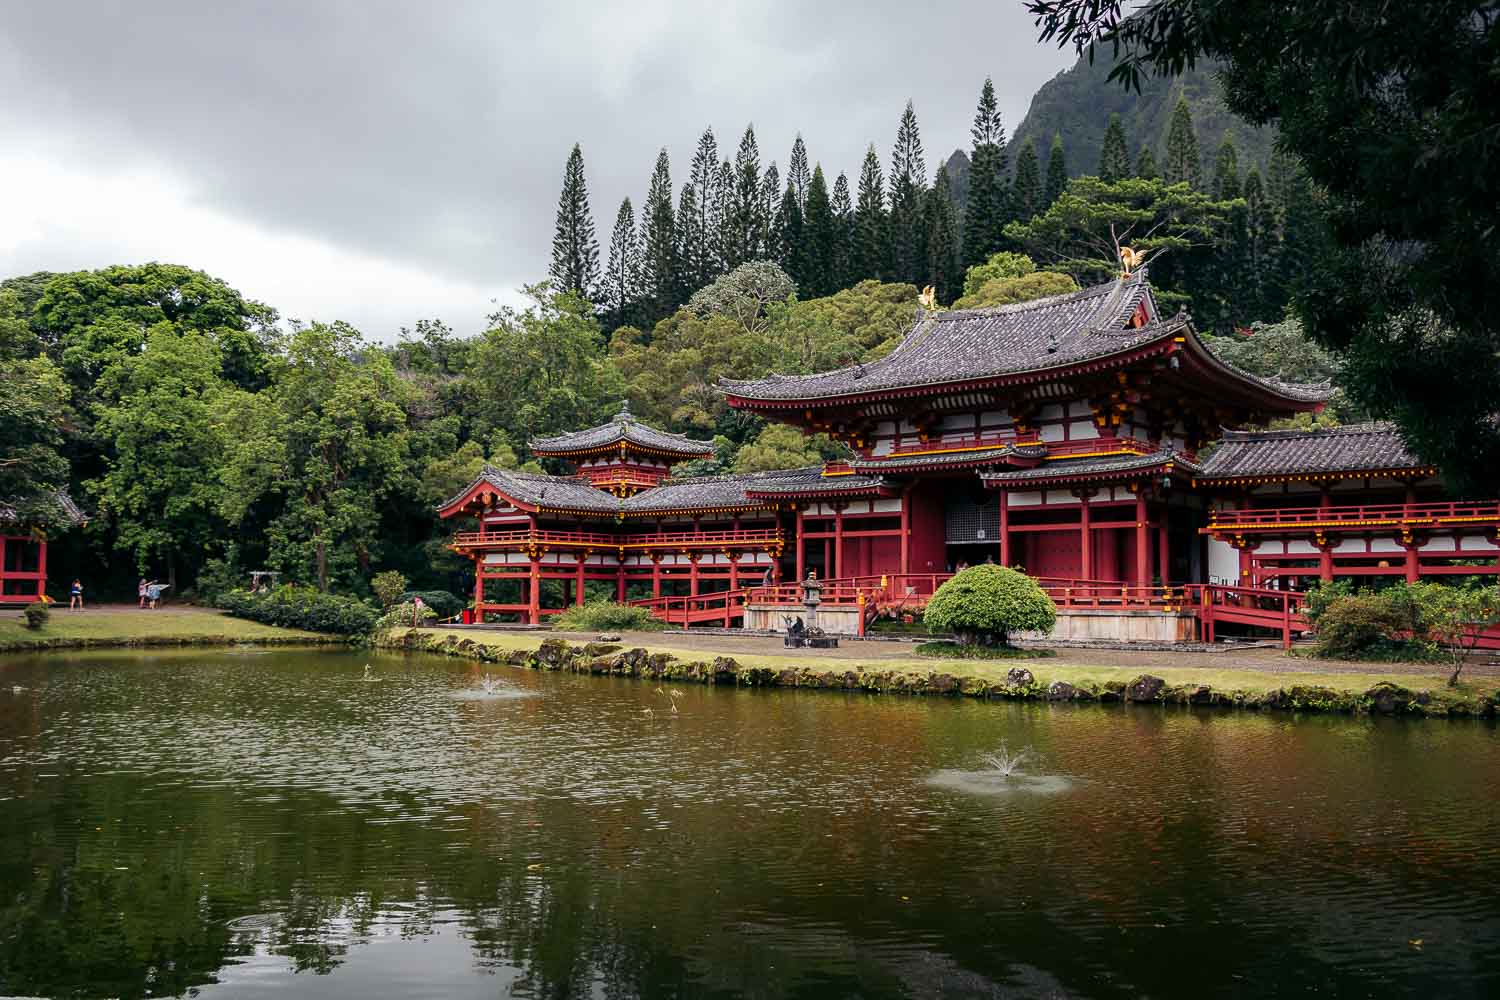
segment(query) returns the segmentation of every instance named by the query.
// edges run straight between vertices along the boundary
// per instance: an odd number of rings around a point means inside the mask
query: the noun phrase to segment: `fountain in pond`
[[[363,681],[368,682],[376,682],[377,680],[372,674],[373,669],[371,664],[368,663],[364,665]]]
[[[518,689],[498,678],[486,673],[478,680],[477,687],[451,692],[452,697],[461,700],[483,701],[488,700],[503,700],[527,697],[535,692]]]
[[[1070,787],[1069,779],[1056,775],[1031,774],[1021,771],[1021,765],[1035,756],[1029,747],[1012,753],[1003,741],[997,751],[979,755],[987,767],[970,771],[947,769],[936,771],[927,778],[928,785],[979,795],[1000,795],[1018,793],[1051,794],[1063,791]]]

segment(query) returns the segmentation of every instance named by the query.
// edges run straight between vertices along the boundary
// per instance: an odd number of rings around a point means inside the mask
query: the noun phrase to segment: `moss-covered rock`
[[[1123,692],[1124,698],[1131,702],[1153,702],[1160,701],[1162,692],[1167,683],[1161,678],[1143,674],[1128,683]]]

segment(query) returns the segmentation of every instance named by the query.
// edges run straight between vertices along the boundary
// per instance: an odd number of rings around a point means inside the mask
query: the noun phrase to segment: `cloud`
[[[138,252],[207,269],[291,315],[338,314],[381,336],[434,311],[463,330],[475,305],[545,275],[561,167],[574,141],[583,144],[597,230],[604,239],[620,198],[642,199],[658,147],[667,146],[679,186],[699,132],[711,124],[730,154],[747,122],[756,126],[764,161],[784,161],[797,131],[830,174],[855,173],[869,141],[886,157],[905,99],[914,99],[931,163],[966,144],[968,123],[982,79],[994,75],[1009,125],[1017,124],[1035,87],[1072,57],[1039,45],[1022,6],[985,2],[945,6],[914,17],[909,4],[693,3],[651,0],[629,5],[365,2],[316,4],[84,3],[13,5],[0,28],[0,129],[25,158],[0,162],[0,189],[35,183],[23,238],[0,236],[3,273],[141,259],[108,255]],[[143,222],[137,213],[106,226],[57,199],[86,200],[90,188],[153,203],[159,211],[145,234],[123,229]],[[292,261],[328,269],[316,275]]]

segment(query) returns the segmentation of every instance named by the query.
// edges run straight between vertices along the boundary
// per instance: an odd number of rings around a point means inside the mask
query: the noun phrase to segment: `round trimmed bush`
[[[1007,645],[1010,633],[1018,631],[1050,632],[1056,621],[1055,604],[1033,579],[1016,570],[995,565],[979,565],[963,570],[939,587],[925,609],[924,620],[932,631],[950,631],[965,645]]]

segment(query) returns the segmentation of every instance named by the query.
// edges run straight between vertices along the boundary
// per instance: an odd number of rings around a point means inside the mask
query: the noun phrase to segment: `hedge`
[[[345,636],[360,636],[370,634],[374,629],[378,615],[375,609],[356,599],[323,593],[312,589],[285,585],[256,595],[239,588],[221,595],[219,605],[232,615],[271,625]]]

